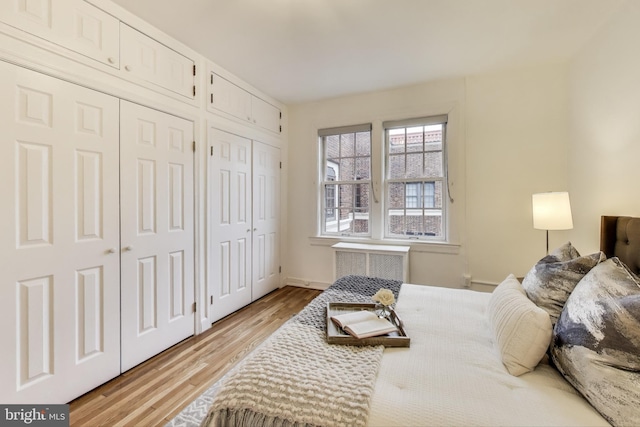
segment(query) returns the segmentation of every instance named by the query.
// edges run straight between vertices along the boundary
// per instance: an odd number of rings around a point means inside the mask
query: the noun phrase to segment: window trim
[[[418,119],[387,120],[383,118],[372,120],[372,125],[365,124],[365,130],[371,131],[371,172],[369,202],[369,235],[323,234],[324,214],[322,208],[324,202],[323,171],[318,167],[317,172],[318,180],[316,201],[317,205],[316,223],[316,232],[308,238],[313,246],[323,246],[342,241],[353,242],[399,245],[410,245],[413,251],[449,254],[457,253],[460,247],[461,230],[457,228],[451,229],[458,221],[458,208],[454,207],[454,202],[448,185],[454,185],[450,173],[456,171],[459,158],[458,109],[456,103],[431,111],[418,111],[414,116]],[[444,123],[443,150],[442,195],[438,194],[437,203],[441,199],[443,213],[442,236],[428,239],[406,238],[400,235],[388,235],[386,206],[388,194],[386,175],[388,168],[388,152],[385,126],[404,126],[416,124],[424,125]],[[319,136],[316,140],[316,165],[323,165],[326,159]],[[329,129],[333,131],[347,129],[351,126],[342,126],[322,128],[317,126],[314,133],[321,134]],[[448,163],[452,154],[455,158],[453,164]],[[399,115],[386,116],[393,118]],[[418,181],[424,180],[418,177]]]
[[[372,154],[373,150],[372,135],[372,129],[373,127],[371,123],[364,124],[327,128],[318,130],[318,138],[320,158],[322,164],[321,168],[322,174],[319,178],[320,186],[319,235],[325,237],[335,237],[340,236],[371,239],[372,235],[371,219],[372,209],[371,202],[368,208],[367,219],[367,232],[359,233],[344,231],[340,231],[340,227],[341,222],[353,221],[359,213],[362,214],[354,199],[351,208],[351,218],[343,220],[339,213],[340,209],[340,185],[353,185],[353,197],[356,198],[356,185],[369,185],[369,194],[373,194],[372,165]],[[369,179],[363,179],[357,178],[349,180],[342,180],[339,171],[336,171],[336,180],[326,180],[326,171],[329,166],[335,163],[328,160],[325,138],[331,136],[349,134],[365,133],[369,132]],[[335,201],[335,205],[334,209],[338,209],[338,215],[334,214],[331,223],[335,223],[338,231],[327,231],[328,220],[326,203],[327,199],[327,192],[326,190],[329,185],[335,186],[334,195]],[[354,160],[358,158],[354,152]]]
[[[388,240],[409,241],[416,240],[430,242],[449,242],[448,211],[449,192],[448,163],[448,150],[447,135],[448,115],[436,115],[425,117],[387,121],[382,122],[384,162],[384,169],[382,173],[384,183],[383,224],[384,230],[383,239]],[[442,176],[426,176],[415,178],[390,178],[390,162],[391,156],[389,144],[389,131],[393,129],[402,129],[442,124]],[[390,212],[394,210],[390,208],[390,184],[397,183],[421,183],[426,181],[435,182],[441,182],[442,190],[442,197],[441,208],[431,208],[419,207],[414,210],[421,209],[425,213],[436,214],[441,217],[442,236],[418,235],[406,235],[392,234],[390,230]],[[405,205],[402,210],[406,213],[409,209],[406,205],[406,193],[405,196]]]

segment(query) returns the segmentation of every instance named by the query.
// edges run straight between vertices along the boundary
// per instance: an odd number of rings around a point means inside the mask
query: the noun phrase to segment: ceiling
[[[572,56],[610,17],[625,0],[180,0],[113,0],[118,4],[195,50],[225,69],[271,96],[287,104],[306,102],[332,97],[409,85],[431,80],[468,75],[541,63],[563,61]]]

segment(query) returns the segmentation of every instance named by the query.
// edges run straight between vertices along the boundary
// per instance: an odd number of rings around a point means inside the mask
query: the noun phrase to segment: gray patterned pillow
[[[539,261],[527,274],[524,278],[522,284],[528,297],[538,306],[549,313],[552,324],[555,324],[567,299],[579,281],[596,265],[606,259],[604,253],[600,252],[585,256],[580,256],[577,250],[568,242]]]
[[[624,264],[616,258],[612,258],[593,268],[576,287],[570,296],[555,327],[551,353],[554,363],[571,384],[612,424],[618,426],[640,426],[640,279],[628,270]]]

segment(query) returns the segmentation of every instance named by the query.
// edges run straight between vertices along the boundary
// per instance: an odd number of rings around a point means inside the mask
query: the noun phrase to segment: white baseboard
[[[320,290],[326,290],[332,283],[316,282],[305,279],[289,277],[285,279],[285,285]]]

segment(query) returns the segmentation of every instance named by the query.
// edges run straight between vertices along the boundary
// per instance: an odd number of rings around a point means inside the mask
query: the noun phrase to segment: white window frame
[[[341,218],[339,213],[340,197],[339,185],[354,185],[354,195],[353,208],[357,210],[357,207],[355,203],[356,189],[355,185],[369,185],[369,194],[372,194],[372,161],[373,145],[371,135],[373,126],[369,123],[360,125],[346,126],[323,129],[318,130],[318,140],[320,148],[321,170],[322,172],[319,180],[320,184],[320,202],[319,200],[320,212],[319,218],[320,224],[320,235],[329,237],[342,236],[350,236],[360,238],[366,238],[370,239],[372,235],[372,210],[371,201],[366,214],[355,211],[351,213],[349,218]],[[364,132],[369,132],[370,136],[369,157],[369,179],[345,179],[340,175],[339,166],[334,163],[329,161],[326,150],[325,137],[352,133],[354,134]],[[326,204],[327,196],[326,189],[329,184],[335,186],[334,195],[334,199],[338,210],[333,217],[333,221],[328,221]],[[358,219],[364,214],[367,218],[361,217],[359,219],[367,219],[368,226],[366,234],[362,232],[358,233],[345,230],[349,228],[351,222]],[[335,180],[326,180],[326,170],[330,167],[337,171]],[[328,227],[329,223],[334,225]]]
[[[384,155],[385,169],[383,173],[384,177],[384,207],[383,211],[384,233],[384,239],[448,242],[448,207],[449,195],[448,188],[447,133],[447,125],[448,119],[447,115],[434,116],[411,119],[389,121],[383,122],[384,148]],[[412,178],[390,178],[390,167],[389,130],[422,126],[442,124],[442,176],[424,176]],[[401,235],[391,233],[391,223],[390,219],[392,212],[399,209],[393,209],[389,207],[391,203],[390,198],[391,193],[390,188],[391,184],[403,183],[408,184],[426,182],[440,182],[442,189],[442,195],[441,208],[430,208],[424,207],[412,208],[406,207],[406,192],[405,196],[405,206],[399,214],[406,216],[416,215],[425,216],[441,216],[441,234],[433,236],[424,234],[420,235],[410,234]],[[419,201],[422,195],[418,195]]]

